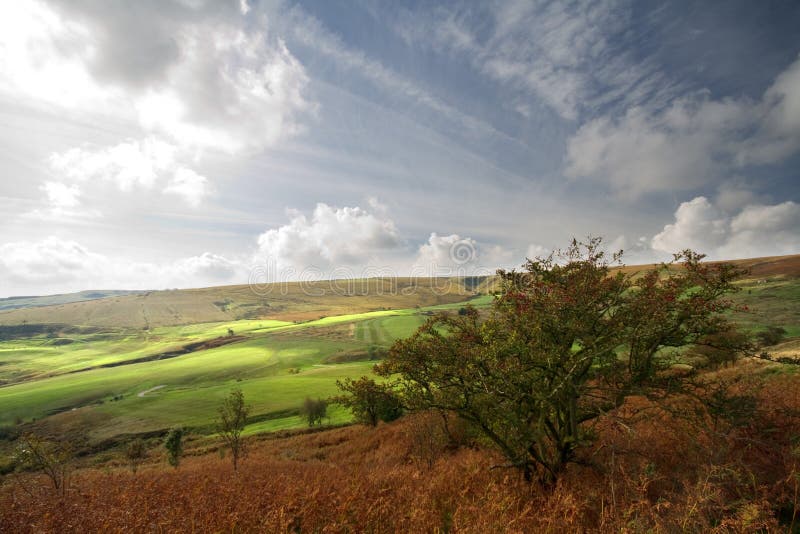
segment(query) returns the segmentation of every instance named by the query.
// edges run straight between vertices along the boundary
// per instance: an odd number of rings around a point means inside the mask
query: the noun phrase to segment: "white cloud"
[[[77,291],[87,289],[161,289],[175,287],[197,287],[246,281],[247,269],[242,262],[209,253],[162,263],[131,262],[94,252],[76,241],[51,236],[39,241],[23,241],[0,244],[0,279],[14,288],[15,293],[41,294],[49,292]]]
[[[115,95],[113,88],[105,88],[95,82],[86,67],[86,62],[95,49],[91,44],[91,31],[86,25],[74,20],[64,19],[44,3],[35,1],[5,2],[0,4],[0,65],[0,92],[25,101],[68,109],[84,108],[91,104],[95,110],[106,106]]]
[[[397,249],[401,243],[395,224],[383,211],[369,211],[359,207],[336,208],[319,202],[310,218],[298,212],[290,212],[292,219],[288,224],[263,232],[258,239],[258,262],[276,270],[273,276],[286,277],[291,272],[296,277],[305,270],[312,269],[317,272],[328,273],[337,268],[362,267],[370,265],[384,266],[385,262],[380,260],[381,254]]]
[[[92,253],[77,242],[50,237],[38,242],[13,242],[0,245],[0,267],[5,277],[18,284],[43,284],[56,283],[68,285],[80,279],[93,279],[102,269],[107,260],[102,256]]]
[[[70,149],[64,152],[52,154],[49,159],[50,170],[57,176],[65,180],[83,183],[90,181],[107,181],[113,183],[122,191],[130,191],[135,187],[151,188],[162,173],[175,166],[176,147],[155,138],[150,137],[143,140],[129,140],[114,146],[104,148],[84,146]]]
[[[730,259],[800,253],[800,205],[790,201],[774,205],[754,204],[746,206],[732,216],[725,214],[704,197],[697,197],[691,201],[682,203],[675,214],[675,222],[665,226],[663,230],[652,239],[652,249],[662,252],[672,253],[688,248],[705,253],[712,259]]]
[[[702,251],[715,249],[723,244],[727,238],[729,222],[722,215],[706,198],[701,196],[680,205],[675,214],[675,222],[665,226],[663,230],[653,238],[652,245],[655,250],[666,252],[676,252],[687,248]]]
[[[299,115],[316,107],[302,95],[309,81],[304,68],[280,39],[272,35],[270,21],[262,17],[254,24],[245,24],[247,2],[212,3],[171,2],[123,4],[52,2],[0,2],[0,101],[44,109],[49,113],[79,117],[82,123],[102,122],[135,127],[141,140],[126,140],[106,147],[83,145],[52,154],[48,162],[57,179],[44,186],[47,196],[60,194],[60,202],[67,202],[65,192],[78,190],[65,182],[105,181],[113,183],[122,191],[153,188],[159,180],[172,180],[161,190],[179,195],[195,207],[209,191],[208,179],[194,169],[207,151],[235,154],[258,152],[300,132]],[[29,214],[45,218],[64,215],[67,205],[35,210]],[[131,24],[131,20],[144,20],[147,24]],[[51,184],[62,181],[59,192]]]
[[[545,247],[538,244],[530,244],[527,249],[526,254],[526,259],[534,259],[540,257],[547,257],[552,251]]]
[[[607,184],[618,193],[632,198],[644,193],[659,191],[692,190],[718,180],[743,166],[778,163],[800,149],[800,82],[800,58],[781,74],[758,102],[742,99],[713,100],[705,93],[673,101],[669,107],[658,112],[643,108],[632,108],[620,119],[601,117],[584,124],[568,142],[565,174],[572,178],[587,178]]]
[[[190,206],[197,207],[210,190],[207,178],[179,164],[184,158],[178,147],[152,136],[141,140],[129,140],[111,147],[84,146],[70,149],[64,152],[51,154],[49,164],[51,173],[62,181],[50,181],[44,186],[49,198],[53,194],[73,193],[69,201],[76,201],[79,190],[76,184],[97,183],[110,183],[120,191],[128,193],[136,189],[151,190],[159,182],[167,182],[162,192],[181,196]]]
[[[245,5],[209,7],[203,4],[165,2],[160,4],[110,7],[103,4],[67,3],[52,5],[30,1],[1,3],[0,8],[0,93],[21,101],[93,113],[103,111],[127,119],[137,119],[143,130],[168,136],[176,144],[234,153],[244,150],[259,150],[299,131],[296,114],[315,108],[302,94],[309,80],[303,67],[280,40],[268,34],[268,20],[263,19],[245,31],[241,16]],[[148,24],[130,24],[134,17]]]
[[[412,267],[412,272],[417,275],[430,276],[472,276],[493,274],[499,268],[506,268],[518,266],[523,261],[511,251],[499,245],[481,243],[470,237],[463,237],[457,234],[453,234],[441,236],[434,232],[430,234],[428,241],[420,246]]]
[[[428,273],[446,272],[457,269],[465,269],[475,265],[479,259],[478,244],[474,239],[454,234],[443,236],[432,233],[427,242],[420,246],[415,263],[418,269],[421,269]]]
[[[46,221],[59,222],[84,220],[95,218],[101,215],[99,211],[82,207],[81,198],[83,194],[79,185],[71,183],[65,183],[57,181],[46,181],[38,188],[44,195],[44,206],[25,213],[21,217],[39,222]]]
[[[54,208],[74,208],[80,204],[80,190],[77,185],[72,184],[68,184],[52,181],[46,181],[39,189],[46,194],[48,204]]]
[[[181,167],[176,170],[172,179],[164,190],[164,193],[175,194],[183,198],[189,204],[194,207],[197,207],[208,193],[208,180],[204,177],[189,169]]]
[[[162,133],[178,144],[233,153],[244,151],[258,151],[300,131],[295,115],[299,112],[314,110],[314,105],[306,100],[302,94],[308,80],[303,67],[279,39],[271,48],[264,33],[249,34],[234,28],[199,26],[185,29],[178,37],[181,44],[181,61],[169,70],[167,83],[149,89],[135,104],[141,123],[145,129]]]

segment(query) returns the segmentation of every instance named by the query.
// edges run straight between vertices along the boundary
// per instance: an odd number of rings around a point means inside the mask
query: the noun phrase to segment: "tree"
[[[30,433],[24,433],[19,440],[14,455],[14,459],[18,468],[41,471],[46,475],[56,492],[64,493],[68,484],[69,462],[72,457],[71,447],[67,444],[44,439],[37,435]]]
[[[765,347],[777,344],[781,342],[787,333],[787,332],[783,327],[775,326],[768,326],[765,331],[761,331],[756,334],[756,337],[761,347]]]
[[[733,288],[732,281],[742,272],[729,265],[700,263],[703,256],[687,250],[675,256],[676,264],[663,264],[643,273],[628,275],[621,270],[613,271],[597,237],[585,243],[573,241],[567,249],[526,263],[522,272],[498,271],[502,284],[490,316],[482,321],[473,307],[463,315],[440,314],[428,320],[410,339],[397,341],[386,358],[375,370],[385,376],[399,374],[404,403],[412,409],[451,410],[470,423],[505,455],[509,466],[520,468],[528,481],[536,475],[543,483],[552,483],[568,463],[577,460],[576,452],[593,438],[588,424],[635,394],[662,395],[676,390],[681,378],[664,371],[677,360],[678,349],[713,339],[715,334],[732,331],[723,314],[733,305],[722,297]],[[620,264],[621,251],[610,260]],[[723,336],[728,343],[735,336]]]
[[[326,416],[327,412],[327,401],[320,399],[315,400],[309,397],[306,397],[301,408],[301,414],[307,421],[310,428],[316,425],[321,425],[322,421]]]
[[[219,409],[219,414],[217,422],[217,432],[230,450],[234,471],[237,471],[239,459],[246,454],[245,442],[242,439],[242,432],[246,424],[250,408],[245,405],[243,393],[238,389],[234,389],[224,400],[222,405]]]
[[[355,381],[349,378],[342,381],[337,381],[337,387],[345,394],[332,398],[333,402],[344,406],[350,409],[358,422],[370,426],[376,426],[379,421],[389,422],[396,419],[402,415],[403,409],[400,399],[395,395],[390,386],[383,384],[377,384],[374,380],[367,377],[362,377]]]
[[[141,438],[137,438],[128,444],[125,451],[125,456],[128,461],[130,469],[134,474],[137,472],[139,465],[146,457],[146,446],[144,442]]]
[[[167,451],[167,459],[169,464],[175,468],[179,466],[180,461],[183,450],[183,442],[184,432],[182,428],[172,428],[167,435],[164,444]]]

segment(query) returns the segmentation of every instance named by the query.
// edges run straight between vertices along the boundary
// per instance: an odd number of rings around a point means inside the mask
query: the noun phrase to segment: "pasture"
[[[314,296],[296,284],[265,299],[245,286],[116,295],[103,299],[20,309],[0,314],[0,426],[24,425],[55,435],[82,436],[94,442],[159,431],[179,424],[201,433],[211,433],[219,402],[234,388],[241,388],[252,409],[247,435],[304,426],[298,409],[306,396],[324,398],[337,393],[336,380],[369,374],[376,360],[397,339],[411,335],[431,314],[444,310],[456,311],[468,303],[485,309],[494,297],[469,290],[486,288],[495,283],[492,279],[471,282],[447,280],[418,282],[417,292],[403,292],[414,281],[374,279],[341,294],[323,293]],[[787,330],[785,344],[776,348],[780,354],[794,354],[800,330],[800,281],[797,257],[744,260],[742,265],[751,269],[751,275],[739,283],[741,291],[732,297],[743,309],[735,314],[734,320],[752,333],[777,325]],[[349,412],[330,406],[327,424],[348,423]]]
[[[253,423],[247,430],[247,434],[303,426],[298,410],[305,396],[325,398],[337,393],[336,380],[370,374],[377,349],[385,350],[394,340],[411,335],[430,313],[443,309],[460,308],[466,301],[424,307],[342,314],[301,322],[260,319],[157,327],[152,329],[85,327],[61,327],[30,337],[0,341],[0,378],[7,384],[0,388],[0,425],[33,424],[56,434],[80,434],[95,442],[121,435],[146,433],[179,425],[210,433],[219,402],[234,388],[241,388],[251,409]],[[326,423],[336,424],[349,421],[350,414],[332,406]],[[490,295],[471,300],[472,305],[484,306],[492,302]]]

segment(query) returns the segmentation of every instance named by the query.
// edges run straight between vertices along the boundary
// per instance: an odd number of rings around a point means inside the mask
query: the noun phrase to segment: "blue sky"
[[[0,209],[0,295],[37,294],[92,288],[165,288],[244,283],[253,278],[288,279],[385,274],[475,274],[515,265],[587,234],[603,235],[610,249],[624,249],[627,263],[654,262],[688,246],[717,259],[800,253],[800,5],[795,2],[672,2],[614,1],[568,2],[286,2],[30,0],[0,6]]]

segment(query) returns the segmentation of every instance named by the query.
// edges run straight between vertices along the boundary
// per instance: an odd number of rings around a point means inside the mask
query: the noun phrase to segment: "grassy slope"
[[[49,345],[53,340],[43,336],[33,340],[17,340],[0,343],[5,363],[0,369],[1,377],[29,376],[27,380],[0,388],[0,425],[13,423],[15,419],[47,418],[48,424],[66,428],[91,428],[90,437],[100,439],[123,433],[141,432],[177,425],[202,426],[210,424],[221,399],[234,387],[241,387],[255,415],[270,419],[256,424],[256,430],[278,429],[302,425],[296,412],[306,395],[325,397],[336,393],[335,380],[368,374],[374,362],[367,361],[333,364],[324,363],[332,355],[365,352],[370,345],[386,346],[396,339],[410,335],[424,320],[424,314],[439,309],[457,308],[464,304],[455,303],[420,309],[388,310],[328,317],[299,324],[265,320],[253,320],[158,328],[147,332],[127,330],[111,335],[111,339],[91,341],[98,334],[88,334],[84,340],[79,336],[69,345]],[[226,335],[228,328],[247,336],[245,341],[166,359],[70,373],[74,370],[111,361],[120,361],[177,348],[186,342]],[[330,422],[343,422],[348,415],[334,409]],[[491,297],[484,296],[471,302],[481,305],[489,304]],[[160,385],[166,386],[140,397],[139,393]]]
[[[401,281],[368,280],[371,290],[383,294],[368,296],[321,295],[316,298],[290,288],[283,295],[282,311],[266,318],[221,321],[149,328],[117,327],[70,335],[71,343],[45,336],[0,342],[0,380],[19,382],[0,388],[0,426],[18,419],[44,418],[50,424],[74,428],[92,428],[92,437],[101,438],[121,433],[146,431],[177,424],[201,426],[210,424],[220,399],[233,387],[241,387],[260,420],[250,431],[292,427],[301,424],[295,410],[307,394],[322,397],[335,393],[335,379],[369,372],[372,361],[330,364],[332,355],[365,354],[371,345],[387,346],[395,339],[409,335],[425,320],[424,313],[438,309],[456,309],[463,305],[463,291],[451,283],[449,288],[430,284],[411,295],[401,293]],[[750,312],[737,314],[736,320],[754,331],[769,325],[784,326],[792,337],[800,335],[800,256],[742,261],[741,265],[752,269],[752,275],[741,283],[743,290],[734,298],[750,307]],[[227,317],[247,308],[244,298],[237,297],[241,288],[212,288],[205,290],[163,292],[70,305],[73,320],[100,314],[104,306],[119,307],[110,317],[121,317],[134,303],[150,312],[159,306],[143,305],[150,297],[176,311],[191,303],[216,298],[213,308]],[[170,351],[189,343],[226,335],[230,327],[246,341],[168,359],[69,373],[94,366],[130,360]],[[415,306],[433,300],[430,307],[358,312],[363,308],[385,308],[391,304]],[[14,313],[67,310],[68,305],[0,314],[6,320]],[[160,384],[166,386],[141,398],[136,394]],[[482,296],[470,302],[486,306],[492,297]],[[78,311],[89,305],[96,308],[87,316]],[[342,421],[346,414],[333,413],[332,422]]]
[[[51,323],[110,327],[147,328],[198,323],[231,321],[252,318],[298,321],[305,321],[322,317],[388,309],[399,309],[459,302],[477,294],[458,279],[373,278],[375,279],[276,284],[260,286],[233,286],[183,290],[158,291],[40,308],[31,308],[0,312],[0,325]]]
[[[23,296],[0,298],[0,311],[12,310],[14,309],[36,307],[51,306],[83,301],[88,301],[112,297],[116,297],[140,293],[140,291],[122,290],[87,290],[74,293],[42,296]]]

